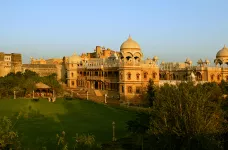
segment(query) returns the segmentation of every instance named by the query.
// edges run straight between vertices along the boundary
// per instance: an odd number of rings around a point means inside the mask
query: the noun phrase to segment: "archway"
[[[196,80],[198,81],[202,81],[202,74],[199,72],[197,72],[196,75]]]

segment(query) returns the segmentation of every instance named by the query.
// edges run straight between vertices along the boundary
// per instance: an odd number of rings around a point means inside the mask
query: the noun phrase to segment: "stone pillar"
[[[14,91],[14,99],[16,99],[16,91]]]
[[[98,81],[98,89],[101,90],[101,83],[102,82]]]
[[[116,141],[115,134],[115,124],[114,120],[112,124],[113,128],[113,134],[112,141]]]
[[[105,99],[104,103],[107,104],[107,94],[105,94]]]

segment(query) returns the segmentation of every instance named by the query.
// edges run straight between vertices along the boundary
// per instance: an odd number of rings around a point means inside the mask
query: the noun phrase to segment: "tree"
[[[36,81],[35,82],[33,78],[28,78],[28,80],[27,78],[21,86],[23,90],[24,88],[24,95],[34,92],[32,91],[34,90],[37,88],[35,87]]]
[[[56,74],[52,74],[48,76],[46,76],[41,78],[41,82],[43,82],[43,83],[48,85],[57,93],[61,93],[62,92],[62,88],[60,84],[57,80],[57,75]]]
[[[228,94],[228,83],[224,80],[222,80],[219,85],[223,93],[224,94]]]
[[[127,122],[127,127],[128,131],[134,135],[135,136],[139,137],[141,146],[141,149],[143,150],[144,144],[144,136],[146,135],[149,128],[150,122],[149,124],[150,118],[150,111],[145,111],[147,112],[142,111],[142,112],[137,113],[136,119],[135,120],[131,120]]]
[[[217,101],[221,100],[223,92],[221,88],[217,83],[213,82],[209,82],[205,83],[202,85],[203,89],[207,92],[211,92],[207,94],[209,95],[207,96],[209,96],[208,99],[212,101]]]
[[[211,95],[214,94],[214,88],[208,88],[208,85],[201,85],[199,84],[196,86],[191,82],[187,83],[182,83],[176,86],[167,84],[161,87],[156,94],[156,99],[153,106],[151,110],[152,114],[150,122],[150,128],[149,133],[155,136],[160,138],[158,142],[162,143],[161,145],[168,146],[165,148],[171,148],[171,147],[177,149],[187,148],[194,149],[215,149],[220,147],[220,142],[215,138],[223,132],[223,120],[224,122],[223,114],[220,103],[220,101],[216,101],[211,99]],[[191,147],[194,146],[194,148]]]
[[[150,108],[152,105],[153,107],[153,103],[155,99],[155,87],[154,83],[152,79],[149,79],[149,82],[147,86],[147,99],[149,103]]]
[[[35,77],[35,78],[40,76],[37,74],[37,73],[30,70],[26,69],[24,73],[23,74],[25,78],[26,79]]]

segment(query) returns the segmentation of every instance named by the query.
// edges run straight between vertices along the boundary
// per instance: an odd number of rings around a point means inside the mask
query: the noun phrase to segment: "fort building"
[[[27,69],[33,71],[37,73],[41,76],[47,76],[55,73],[57,75],[57,79],[60,80],[62,79],[62,65],[63,59],[61,58],[54,58],[48,59],[46,60],[42,58],[38,59],[33,59],[35,58],[31,57],[30,62],[30,64],[23,64],[21,68],[22,73],[23,72]]]
[[[21,71],[22,59],[22,58],[21,54],[14,53],[8,54],[6,54],[2,52],[0,52],[0,76],[5,76],[11,72],[15,73],[19,71]]]

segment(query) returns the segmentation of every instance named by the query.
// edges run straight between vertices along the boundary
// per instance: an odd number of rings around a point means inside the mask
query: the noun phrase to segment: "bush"
[[[8,117],[2,117],[4,118],[0,118],[0,149],[20,149],[20,142],[19,137],[17,132],[13,130],[13,126],[14,127],[11,121]]]
[[[83,135],[76,134],[76,136],[72,138],[76,139],[75,140],[75,143],[73,147],[74,150],[101,150],[101,146],[95,142],[95,137],[93,135],[89,135],[88,133],[88,135],[82,134]],[[59,149],[64,150],[68,150],[69,145],[68,144],[67,140],[66,139],[66,135],[64,131],[60,134],[61,135],[57,134],[57,139],[58,141],[57,145]]]

